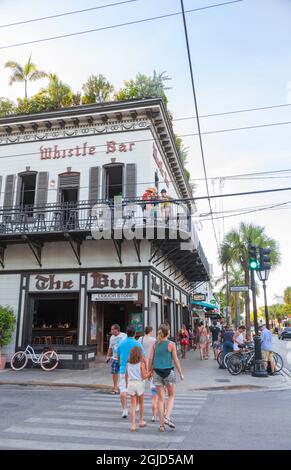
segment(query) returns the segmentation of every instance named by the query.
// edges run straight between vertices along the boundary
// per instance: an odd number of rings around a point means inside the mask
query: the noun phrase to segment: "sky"
[[[182,19],[182,15],[35,44],[11,47],[7,46],[24,42],[179,12],[181,8],[180,0],[137,0],[130,3],[22,25],[3,27],[5,24],[118,2],[118,0],[80,0],[40,2],[36,0],[0,0],[1,13],[0,26],[0,95],[13,99],[23,95],[23,84],[8,85],[9,71],[2,67],[7,60],[26,61],[30,54],[39,69],[56,73],[77,92],[90,74],[104,74],[118,91],[124,80],[132,78],[139,72],[151,75],[154,69],[159,72],[166,71],[171,78],[168,91],[169,107],[176,119],[195,115]],[[291,103],[291,0],[244,0],[233,4],[187,13],[187,24],[199,113],[201,115]],[[231,180],[224,178],[228,175],[291,169],[290,124],[245,130],[202,135],[210,193],[217,194],[269,189],[290,186],[291,176],[263,179]],[[220,218],[214,221],[218,242],[231,228],[237,228],[241,221],[265,226],[266,234],[279,242],[281,254],[281,265],[271,271],[268,283],[269,304],[291,284],[290,268],[291,262],[290,240],[291,224],[290,204],[282,207],[245,215]],[[291,121],[291,106],[213,117],[201,118],[201,132]],[[212,202],[212,212],[236,210],[291,201],[291,191],[217,199]],[[205,214],[209,213],[208,201],[197,202],[196,226],[208,260],[212,264],[215,278],[221,275],[216,244],[211,222]],[[196,184],[196,196],[205,196],[206,192],[201,155],[197,136],[183,137],[184,145],[189,147],[188,168]],[[196,120],[175,121],[175,132],[180,135],[197,133]],[[220,0],[184,0],[185,11],[224,2]],[[46,85],[46,79],[29,85],[30,96]],[[263,305],[262,288],[257,305]]]

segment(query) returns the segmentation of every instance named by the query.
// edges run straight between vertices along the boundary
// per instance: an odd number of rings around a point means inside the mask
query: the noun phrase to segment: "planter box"
[[[0,370],[3,370],[4,369],[6,364],[7,358],[5,355],[0,355]]]

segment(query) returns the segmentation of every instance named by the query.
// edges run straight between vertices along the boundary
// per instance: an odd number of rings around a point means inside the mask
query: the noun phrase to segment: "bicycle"
[[[50,350],[44,351],[39,354],[36,354],[32,346],[28,345],[24,351],[17,351],[11,359],[11,368],[16,371],[21,370],[25,368],[27,364],[29,359],[31,360],[33,364],[40,364],[41,368],[45,371],[52,371],[58,366],[59,362],[59,358],[55,350]]]
[[[224,363],[229,372],[233,375],[237,375],[248,370],[252,371],[254,367],[255,357],[255,353],[254,349],[250,349],[242,352],[233,352],[226,355],[224,359]],[[277,353],[273,351],[273,356],[275,364],[275,372],[280,372],[283,367],[283,360],[281,356]]]

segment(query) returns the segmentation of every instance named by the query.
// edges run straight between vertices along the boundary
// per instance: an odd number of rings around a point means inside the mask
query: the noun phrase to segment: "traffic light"
[[[258,261],[257,258],[257,248],[255,245],[249,244],[248,247],[249,265],[249,269],[251,270],[255,270],[259,269],[260,266]]]
[[[260,268],[261,271],[268,270],[272,269],[271,268],[270,260],[271,262],[270,255],[270,248],[259,248],[259,252]]]

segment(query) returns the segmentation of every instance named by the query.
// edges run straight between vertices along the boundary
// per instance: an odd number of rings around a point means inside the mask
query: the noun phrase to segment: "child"
[[[126,369],[126,374],[125,378],[126,382],[126,386],[128,389],[128,393],[131,398],[130,414],[131,418],[131,432],[136,432],[135,415],[137,400],[139,404],[139,427],[141,428],[146,426],[146,422],[143,420],[144,412],[144,397],[145,385],[144,380],[149,378],[150,374],[146,372],[146,367],[145,362],[142,357],[142,349],[136,346],[131,349]]]

